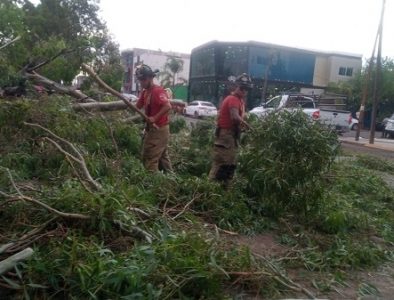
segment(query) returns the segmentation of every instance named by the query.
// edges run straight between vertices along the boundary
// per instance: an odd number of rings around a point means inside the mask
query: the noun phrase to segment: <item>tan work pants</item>
[[[233,176],[235,169],[236,163],[236,159],[238,148],[237,143],[232,130],[224,129],[220,129],[219,135],[215,139],[213,150],[213,160],[211,169],[209,175],[209,179],[215,179],[223,181],[231,180]]]
[[[143,163],[146,169],[150,171],[155,172],[162,170],[167,172],[172,171],[172,167],[168,153],[168,146],[170,134],[169,129],[169,125],[166,125],[157,129],[153,128],[149,128],[146,132],[144,137],[142,155]]]

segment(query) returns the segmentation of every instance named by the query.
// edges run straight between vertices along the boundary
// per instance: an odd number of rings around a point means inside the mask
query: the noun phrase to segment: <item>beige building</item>
[[[175,84],[180,84],[186,81],[187,82],[189,78],[190,60],[190,54],[168,52],[137,48],[121,51],[122,60],[122,64],[124,68],[124,79],[122,89],[123,93],[138,94],[138,88],[137,83],[134,77],[134,70],[136,66],[142,63],[149,65],[154,70],[159,70],[160,72],[156,78],[157,83],[160,83],[164,78],[163,72],[165,71],[165,65],[169,57],[174,57],[183,60],[183,70],[176,75],[175,80]]]
[[[314,72],[313,81],[313,86],[322,87],[327,87],[328,84],[332,82],[337,83],[341,81],[345,81],[351,79],[361,70],[362,64],[362,56],[360,55],[347,54],[333,53],[318,53],[316,56]]]

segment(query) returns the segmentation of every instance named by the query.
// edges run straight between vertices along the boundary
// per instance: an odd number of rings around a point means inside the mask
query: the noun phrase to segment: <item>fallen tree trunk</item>
[[[81,103],[75,104],[72,106],[75,111],[108,111],[123,110],[128,108],[128,106],[122,101],[111,101],[113,102],[109,102]]]
[[[29,80],[30,80],[53,89],[57,92],[62,94],[66,94],[71,96],[82,102],[96,102],[96,101],[80,91],[71,87],[69,87],[62,85],[43,76],[35,72],[26,72],[22,75]]]

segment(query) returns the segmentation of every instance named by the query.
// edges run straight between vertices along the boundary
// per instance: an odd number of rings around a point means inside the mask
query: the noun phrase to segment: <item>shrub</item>
[[[185,119],[182,117],[178,117],[174,116],[171,120],[170,125],[170,131],[172,134],[179,133],[181,130],[186,128],[187,126]]]
[[[247,178],[246,191],[249,196],[260,199],[262,206],[272,214],[277,216],[286,211],[304,215],[317,209],[322,201],[321,175],[329,169],[338,151],[339,144],[335,133],[318,123],[311,120],[301,111],[289,112],[272,113],[262,121],[252,122],[254,130],[248,133],[245,139],[246,145],[241,152],[240,159],[241,163],[240,173]]]
[[[201,176],[208,174],[211,164],[211,155],[214,133],[214,123],[210,120],[205,121],[205,120],[195,124],[192,128],[191,131],[181,132],[171,137],[170,156],[172,160],[175,171],[179,174],[186,175]]]

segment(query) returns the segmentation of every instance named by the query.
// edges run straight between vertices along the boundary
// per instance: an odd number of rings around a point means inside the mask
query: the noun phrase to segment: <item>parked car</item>
[[[263,117],[272,112],[282,110],[286,110],[290,111],[296,109],[302,109],[302,111],[313,119],[316,120],[320,118],[320,109],[317,108],[315,103],[312,98],[304,96],[299,95],[295,96],[291,95],[283,95],[281,96],[277,96],[269,100],[264,104],[262,106],[256,107],[250,111],[250,114],[253,114],[259,117]]]
[[[394,114],[393,114],[389,117],[384,118],[381,122],[377,122],[375,127],[376,127],[377,132],[378,131],[383,131],[381,132],[385,131],[385,128],[389,120],[394,120]]]
[[[349,129],[352,130],[356,130],[354,131],[358,130],[359,122],[360,121],[356,118],[353,117],[349,118]]]
[[[312,97],[300,94],[293,94],[287,95],[276,96],[263,105],[255,108],[250,111],[251,114],[254,114],[259,117],[263,117],[267,114],[274,111],[300,109],[314,120],[319,120],[323,123],[336,128],[340,132],[344,132],[349,131],[349,120],[351,117],[351,112],[340,110],[319,108],[317,104]]]
[[[195,118],[206,116],[216,116],[217,114],[217,110],[215,106],[210,102],[205,101],[195,100],[188,104],[185,109],[185,115],[192,116],[197,117]]]
[[[394,114],[389,118],[385,118],[381,121],[377,121],[375,125],[375,130],[377,131],[381,131],[383,137],[384,133],[385,127],[389,119],[393,119],[394,121]],[[349,120],[349,129],[352,130],[358,130],[359,123],[359,119],[355,117],[351,117]]]
[[[385,126],[383,131],[382,132],[382,136],[384,137],[388,137],[393,138],[394,136],[394,113],[391,117],[387,118],[384,119],[382,123],[385,123]]]

